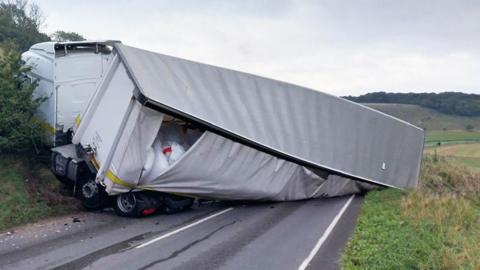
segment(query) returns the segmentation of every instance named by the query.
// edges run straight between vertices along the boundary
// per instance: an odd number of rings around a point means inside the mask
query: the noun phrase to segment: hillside
[[[374,103],[365,103],[365,105],[408,122],[425,129],[428,131],[437,130],[465,130],[466,125],[472,125],[476,130],[480,129],[480,117],[471,117],[452,115],[441,113],[437,111],[416,105],[398,104]]]
[[[474,116],[480,117],[480,95],[474,94],[470,94],[459,92],[425,93],[397,93],[373,92],[358,96],[346,96],[345,98],[355,102],[364,103],[378,103],[401,104],[419,105],[426,108],[433,109],[442,113],[453,115],[465,116],[469,117]]]

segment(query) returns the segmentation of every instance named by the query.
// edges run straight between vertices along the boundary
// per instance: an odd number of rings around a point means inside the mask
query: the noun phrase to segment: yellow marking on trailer
[[[106,177],[112,181],[114,183],[127,188],[135,188],[135,185],[127,182],[121,179],[117,176],[110,170],[108,170],[105,175],[105,177]],[[92,156],[91,160],[92,164],[96,167],[97,171],[98,171],[100,167],[101,167],[99,162],[96,160],[95,156]]]
[[[142,190],[152,191],[159,192],[155,189],[147,186],[138,186],[136,185],[123,180],[113,173],[112,170],[108,170],[105,175],[108,179],[110,179],[113,183],[124,187],[127,188],[133,189],[134,188]],[[100,167],[99,162],[95,159],[94,155],[91,160],[94,165],[97,169],[97,171]],[[198,198],[197,196],[193,196],[180,193],[170,193],[175,195],[189,197],[194,198]]]
[[[132,189],[135,188],[142,190],[152,191],[156,191],[155,189],[147,187],[138,186],[134,184],[128,182],[124,180],[123,180],[117,176],[110,170],[108,170],[106,174],[107,179],[108,178],[114,183],[124,187]]]
[[[75,123],[76,127],[80,127],[79,126],[81,122],[81,118],[80,115],[77,115],[75,118]]]
[[[106,177],[110,179],[113,183],[120,185],[127,188],[135,188],[135,185],[127,182],[123,180],[118,177],[110,170],[108,170],[106,174]]]
[[[98,171],[100,167],[100,165],[98,161],[96,160],[95,156],[92,156],[92,157],[91,161],[93,165],[94,165],[97,170]]]

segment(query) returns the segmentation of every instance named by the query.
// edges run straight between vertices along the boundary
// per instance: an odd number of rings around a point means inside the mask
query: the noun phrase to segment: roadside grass
[[[473,171],[477,173],[480,173],[480,158],[464,157],[452,157],[451,160],[455,163],[462,164],[468,168],[468,169]]]
[[[78,209],[78,204],[73,198],[61,195],[59,183],[44,165],[24,157],[12,156],[5,156],[0,156],[0,231],[16,225],[33,222],[53,216],[69,213]]]
[[[453,163],[441,157],[434,158],[428,155],[424,158],[421,175],[421,180],[417,189],[405,192],[392,189],[370,192],[366,196],[355,232],[347,245],[342,258],[342,269],[480,269],[480,174],[475,174],[463,166]]]

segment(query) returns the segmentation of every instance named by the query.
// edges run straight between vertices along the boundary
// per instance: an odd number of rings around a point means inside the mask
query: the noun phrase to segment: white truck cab
[[[56,42],[46,42],[35,44],[27,51],[22,54],[22,59],[31,69],[28,75],[32,80],[37,80],[38,86],[33,93],[34,97],[47,97],[46,101],[42,103],[37,111],[37,115],[51,134],[51,141],[54,146],[68,143],[71,137],[71,130],[75,123],[77,117],[81,114],[94,92],[112,58],[112,45],[120,41],[105,40],[107,41],[100,41]]]

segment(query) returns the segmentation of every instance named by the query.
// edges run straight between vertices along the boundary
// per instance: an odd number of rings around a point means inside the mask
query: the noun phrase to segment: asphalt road
[[[355,225],[357,215],[363,197],[346,196],[337,198],[330,198],[283,203],[237,204],[216,203],[197,206],[186,212],[169,215],[158,215],[146,218],[132,219],[117,217],[110,211],[98,213],[85,213],[48,220],[43,222],[21,227],[0,235],[0,269],[204,269],[337,269],[341,252]]]

